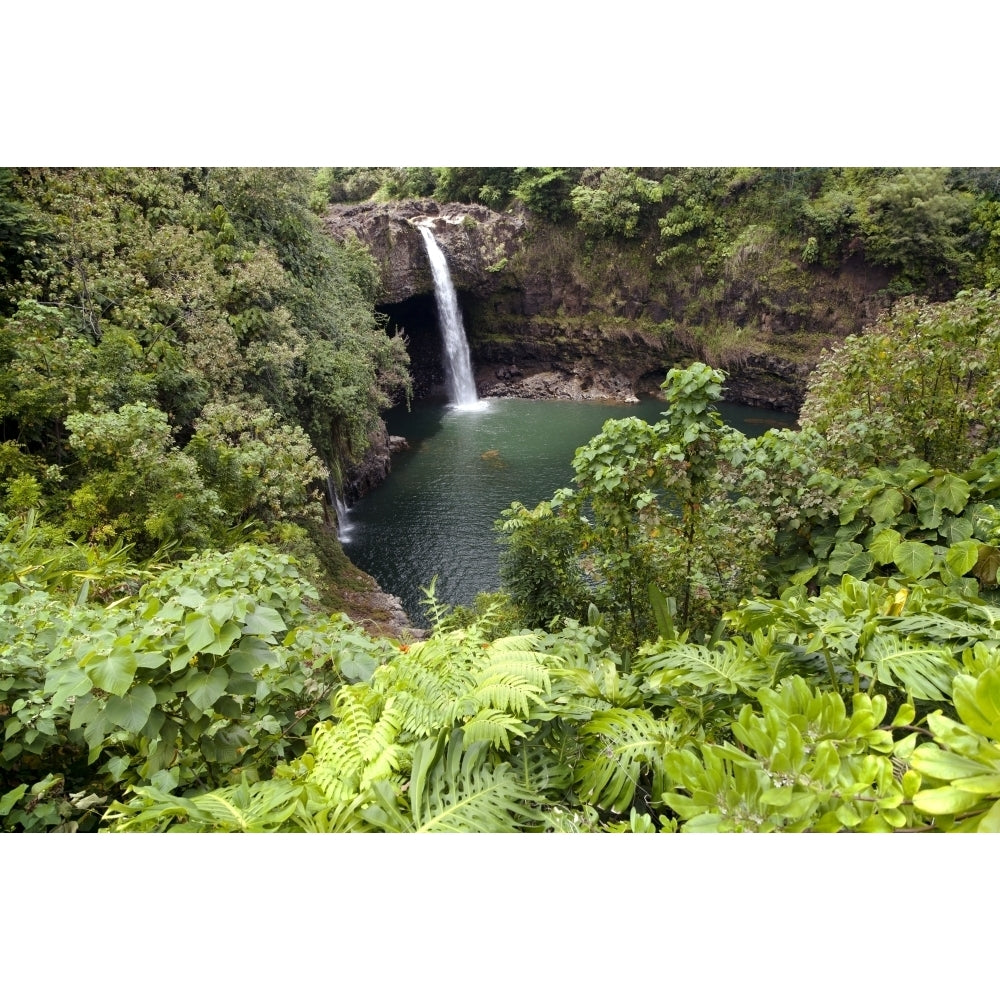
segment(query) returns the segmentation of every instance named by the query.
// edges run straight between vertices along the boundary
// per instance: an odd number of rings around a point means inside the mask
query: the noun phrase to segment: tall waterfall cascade
[[[418,227],[424,240],[431,267],[444,347],[444,360],[447,388],[449,400],[457,409],[468,409],[479,408],[479,402],[471,365],[469,348],[455,291],[446,258],[437,242],[429,225],[420,223]]]

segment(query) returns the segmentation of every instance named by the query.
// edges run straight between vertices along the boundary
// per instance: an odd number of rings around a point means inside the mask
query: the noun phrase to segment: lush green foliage
[[[994,829],[1000,795],[996,691],[1000,678],[996,609],[936,586],[916,586],[904,600],[889,587],[847,578],[813,598],[797,593],[726,616],[733,635],[708,648],[676,635],[645,646],[628,666],[612,653],[600,625],[569,622],[558,632],[528,632],[485,643],[482,627],[440,631],[426,641],[384,650],[368,678],[337,687],[328,718],[315,726],[306,751],[256,780],[243,770],[215,789],[179,794],[150,782],[135,786],[106,811],[105,821],[118,830],[492,831],[551,830],[889,831],[895,829]]]
[[[641,213],[646,206],[660,202],[663,195],[662,187],[655,181],[646,179],[625,168],[613,167],[598,171],[585,171],[580,184],[572,189],[571,196],[572,206],[578,218],[578,225],[586,234],[597,237],[619,236],[629,238],[637,235]]]
[[[712,639],[698,641],[675,627],[673,609],[654,586],[646,598],[658,636],[635,650],[604,630],[604,616],[591,604],[587,626],[566,617],[549,631],[497,632],[510,613],[502,605],[457,628],[445,610],[433,605],[434,635],[407,645],[372,641],[342,618],[322,618],[308,608],[314,595],[288,560],[254,547],[204,555],[166,572],[130,566],[112,552],[100,566],[29,521],[11,530],[3,547],[0,696],[3,705],[5,790],[0,811],[7,829],[92,828],[98,821],[117,830],[493,831],[508,830],[797,830],[992,829],[996,826],[1000,613],[961,583],[972,549],[958,541],[925,567],[918,551],[894,551],[897,575],[864,581],[846,573],[812,595],[800,584],[776,598],[752,597],[736,604]],[[714,423],[701,408],[719,384],[714,372],[696,370],[672,381],[691,439],[709,450]],[[595,505],[608,504],[627,480],[607,464],[608,494],[595,493]]]
[[[641,642],[655,625],[648,595],[651,585],[669,595],[681,627],[712,628],[722,610],[743,591],[742,548],[750,543],[755,525],[736,523],[732,503],[718,484],[717,468],[740,436],[726,432],[714,405],[721,396],[722,375],[701,364],[671,372],[663,386],[667,410],[655,426],[635,418],[608,421],[600,434],[578,450],[573,462],[576,489],[561,491],[531,512],[516,503],[496,525],[506,548],[500,565],[505,586],[524,607],[529,623],[542,624],[553,613],[580,615],[592,599],[610,617],[611,631],[626,646]]]
[[[328,475],[362,454],[381,411],[409,384],[403,343],[386,335],[373,311],[376,267],[359,244],[339,246],[326,237],[308,202],[310,174],[293,170],[21,170],[3,173],[0,221],[12,244],[5,249],[3,308],[0,324],[0,473],[22,482],[5,509],[16,514],[34,483],[52,518],[66,512],[66,526],[79,537],[126,539],[148,553],[168,538],[193,547],[224,542],[224,531],[251,516],[267,523],[315,515],[316,489]]]
[[[958,469],[983,452],[1000,445],[1000,399],[997,376],[1000,367],[1000,304],[995,293],[968,291],[945,303],[927,303],[904,299],[859,336],[850,338],[823,359],[811,378],[808,395],[799,417],[804,427],[815,427],[828,443],[825,460],[848,472],[912,456],[945,468]]]
[[[1000,454],[994,426],[996,295],[971,291],[938,306],[905,300],[817,372],[799,431],[773,431],[751,440],[723,426],[716,411],[724,375],[701,363],[668,374],[661,421],[613,420],[575,455],[572,485],[530,510],[514,502],[499,521],[506,594],[471,609],[445,610],[428,594],[433,631],[420,641],[374,640],[342,616],[325,614],[299,564],[275,546],[300,545],[323,478],[360,450],[377,411],[406,386],[405,354],[373,315],[375,269],[359,245],[335,246],[323,237],[313,210],[330,196],[474,198],[500,208],[515,198],[541,216],[574,221],[589,240],[652,240],[665,266],[696,262],[704,277],[762,301],[794,246],[795,269],[838,266],[859,251],[893,271],[896,292],[917,286],[942,292],[973,278],[989,286],[997,266],[997,186],[991,171],[395,168],[378,171],[104,170],[0,171],[0,728],[0,827],[6,830],[265,831],[865,831],[1000,830]]]
[[[354,680],[370,674],[381,646],[353,630],[345,619],[317,617],[307,605],[316,596],[286,556],[248,545],[223,555],[208,552],[154,576],[132,597],[126,576],[126,594],[107,606],[89,601],[92,581],[107,587],[106,574],[90,568],[38,575],[38,567],[23,564],[33,545],[23,531],[3,543],[6,582],[0,583],[0,697],[4,710],[3,772],[34,805],[11,810],[7,821],[31,830],[58,822],[79,823],[74,796],[103,801],[125,783],[147,784],[163,792],[211,787],[230,774],[255,780],[302,743],[310,724],[330,712],[330,694],[344,678]],[[78,583],[76,592],[64,590],[67,576]]]

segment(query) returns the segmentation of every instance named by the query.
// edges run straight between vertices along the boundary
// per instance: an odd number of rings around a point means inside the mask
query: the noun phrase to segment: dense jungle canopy
[[[992,168],[552,168],[2,168],[0,180],[0,828],[10,831],[1000,831],[1000,301],[1000,171]],[[429,635],[376,635],[343,613],[357,576],[338,546],[327,499],[366,451],[384,410],[413,392],[407,342],[380,311],[379,267],[361,241],[332,239],[322,221],[330,203],[406,198],[480,204],[524,217],[529,234],[561,234],[577,260],[613,249],[676,290],[679,315],[661,326],[665,351],[683,322],[689,363],[665,375],[662,421],[614,420],[577,452],[563,489],[531,509],[514,497],[496,517],[504,589],[462,609],[441,606],[428,579]],[[797,431],[775,430],[751,441],[718,419],[733,331],[751,327],[790,286],[808,291],[860,262],[877,270],[879,317],[837,340],[796,329],[795,351],[814,360]]]

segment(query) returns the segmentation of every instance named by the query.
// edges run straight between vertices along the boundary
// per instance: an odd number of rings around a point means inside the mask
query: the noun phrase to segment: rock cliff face
[[[857,261],[833,275],[789,261],[777,269],[760,254],[744,253],[728,265],[724,280],[705,280],[697,269],[681,274],[655,264],[655,248],[640,241],[627,245],[589,245],[578,232],[513,213],[496,213],[483,206],[414,201],[332,206],[326,220],[329,232],[342,240],[353,234],[368,246],[381,269],[379,308],[407,338],[417,395],[433,395],[443,384],[440,343],[429,263],[417,223],[430,223],[447,259],[462,308],[480,395],[628,399],[642,392],[655,392],[670,367],[699,359],[727,370],[726,397],[731,401],[795,411],[800,407],[807,378],[822,350],[873,320],[883,305],[887,276]]]
[[[332,207],[326,219],[326,225],[331,234],[343,240],[352,232],[368,246],[381,269],[382,287],[380,302],[383,306],[399,305],[411,298],[433,295],[433,285],[425,248],[417,227],[419,223],[429,224],[448,261],[456,289],[486,300],[501,286],[500,273],[508,256],[513,254],[525,229],[525,221],[521,216],[500,214],[478,205],[440,204],[427,200],[410,200],[384,204],[367,203]]]

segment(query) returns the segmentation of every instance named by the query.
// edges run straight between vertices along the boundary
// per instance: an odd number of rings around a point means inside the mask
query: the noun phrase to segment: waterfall
[[[337,535],[338,539],[341,543],[345,543],[350,539],[353,529],[349,519],[349,510],[345,502],[339,495],[335,495],[335,503],[334,505],[337,518]]]
[[[447,261],[434,236],[430,226],[422,223],[418,225],[423,237],[430,261],[444,345],[444,359],[449,401],[458,408],[465,409],[477,408],[478,398],[472,371],[469,349],[455,290],[451,280]]]
[[[349,519],[349,509],[344,500],[334,487],[332,479],[328,474],[327,482],[330,504],[334,509],[337,521],[337,537],[340,542],[345,543],[350,539],[353,529]]]

